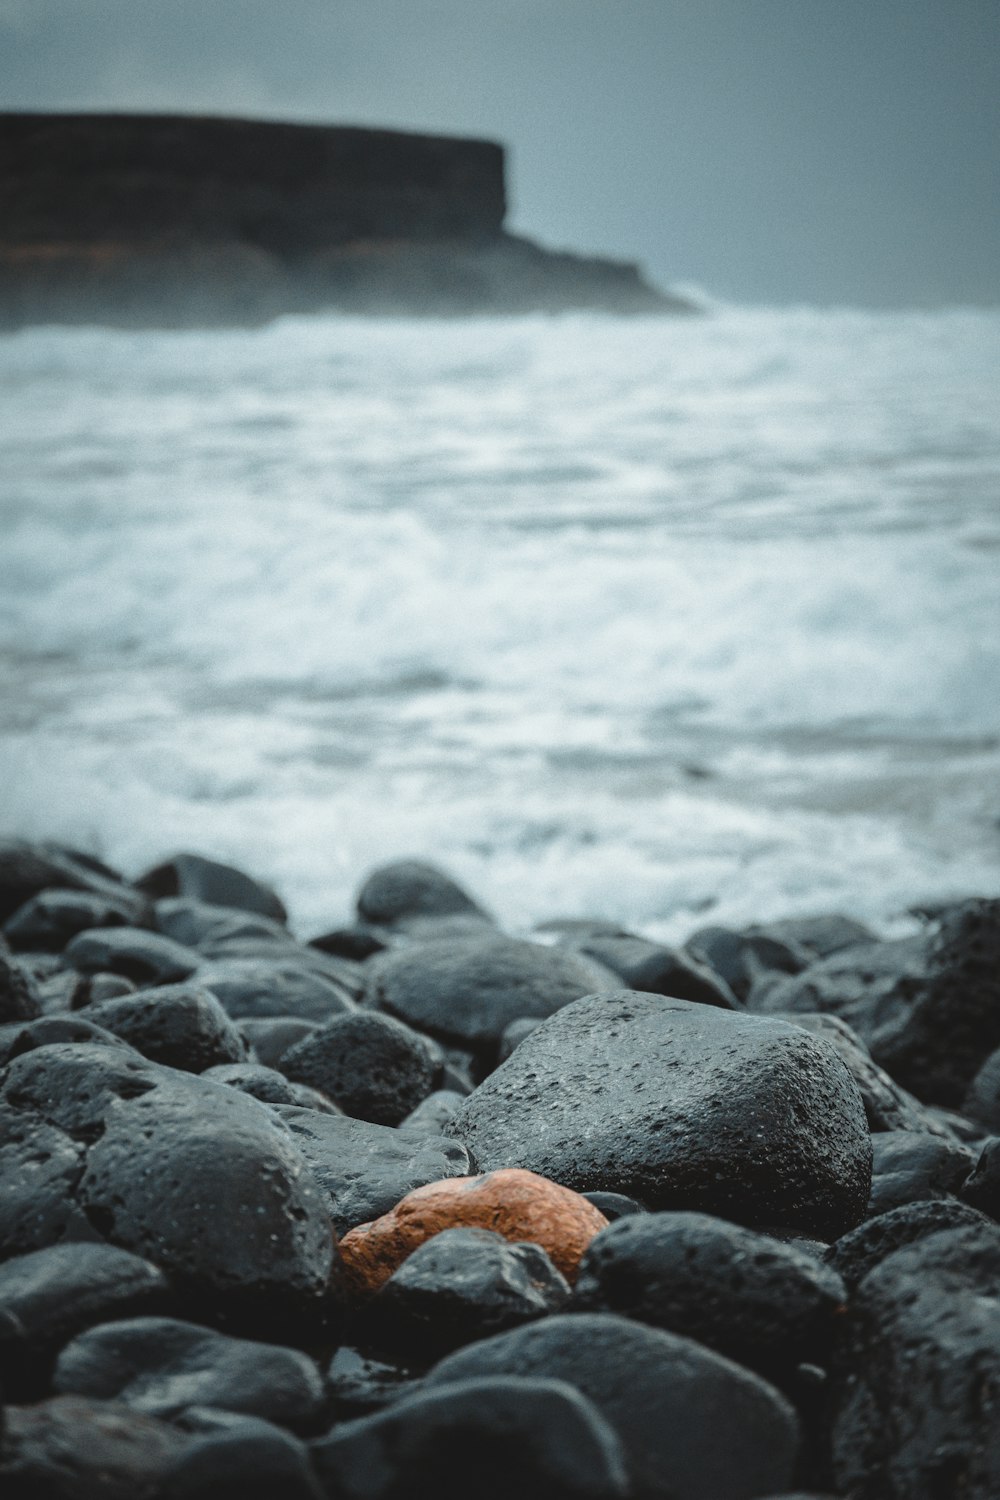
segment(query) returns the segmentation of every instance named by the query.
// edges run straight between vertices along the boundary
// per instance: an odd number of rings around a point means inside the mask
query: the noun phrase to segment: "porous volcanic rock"
[[[851,1291],[858,1286],[872,1269],[893,1252],[941,1230],[967,1227],[990,1222],[982,1213],[956,1198],[938,1198],[907,1203],[868,1219],[828,1247],[824,1259],[836,1270]]]
[[[447,1131],[465,1142],[480,1171],[522,1166],[579,1191],[614,1191],[635,1197],[650,1207],[699,1210],[755,1227],[777,1224],[829,1241],[853,1226],[864,1214],[871,1183],[871,1143],[862,1098],[846,1067],[829,1047],[787,1023],[629,991],[580,999],[543,1023],[465,1102]]]
[[[398,1125],[440,1082],[444,1061],[439,1046],[394,1017],[364,1011],[335,1018],[290,1048],[281,1058],[281,1071],[292,1081],[318,1089],[352,1117],[388,1126]]]
[[[378,1220],[358,1226],[341,1240],[341,1255],[351,1284],[364,1294],[376,1291],[416,1248],[445,1229],[460,1227],[488,1228],[513,1241],[528,1240],[542,1246],[563,1276],[572,1281],[583,1252],[596,1233],[608,1223],[602,1214],[580,1195],[530,1172],[507,1169],[472,1178],[454,1178],[429,1184],[411,1192]]]
[[[214,995],[205,988],[190,983],[165,986],[92,1004],[85,1008],[88,1018],[129,1043],[149,1059],[180,1070],[200,1073],[213,1066],[243,1062],[250,1052],[246,1041]]]

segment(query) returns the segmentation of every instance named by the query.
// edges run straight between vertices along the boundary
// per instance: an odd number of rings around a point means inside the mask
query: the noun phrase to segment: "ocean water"
[[[705,921],[736,923],[839,908],[896,932],[912,904],[1000,888],[1000,313],[880,314],[722,309],[703,319],[623,321],[595,316],[455,321],[286,320],[261,330],[170,333],[38,329],[0,338],[0,798],[6,830],[83,846],[132,872],[182,846],[236,861],[278,885],[303,935],[344,918],[361,874],[377,861],[413,853],[443,861],[517,931],[546,916],[604,914],[673,941]]]

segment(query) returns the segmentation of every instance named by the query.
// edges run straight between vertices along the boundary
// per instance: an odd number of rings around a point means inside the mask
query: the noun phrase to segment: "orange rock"
[[[511,1241],[532,1241],[542,1246],[563,1275],[572,1283],[584,1250],[608,1221],[584,1196],[524,1169],[501,1169],[476,1177],[446,1179],[420,1187],[407,1195],[388,1213],[374,1221],[356,1227],[340,1240],[339,1250],[350,1284],[357,1293],[373,1294],[417,1247],[446,1228],[477,1227],[495,1231]]]

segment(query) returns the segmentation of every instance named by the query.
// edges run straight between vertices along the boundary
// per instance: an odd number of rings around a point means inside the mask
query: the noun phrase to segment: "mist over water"
[[[723,309],[709,319],[620,321],[593,316],[453,321],[287,320],[262,330],[167,334],[41,328],[0,339],[2,487],[0,782],[7,829],[82,845],[131,871],[181,846],[231,859],[277,884],[304,934],[343,918],[361,872],[381,859],[416,853],[443,861],[515,929],[554,914],[603,914],[671,939],[706,921],[736,922],[839,908],[891,930],[909,903],[1000,890],[1000,313],[878,314]]]

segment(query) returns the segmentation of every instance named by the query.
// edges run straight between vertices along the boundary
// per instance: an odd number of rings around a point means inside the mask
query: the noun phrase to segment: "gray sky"
[[[638,258],[661,283],[692,282],[736,300],[876,304],[1000,303],[1000,0],[0,0],[0,109],[114,108],[197,111],[387,125],[491,136],[508,144],[512,225],[553,244]]]

